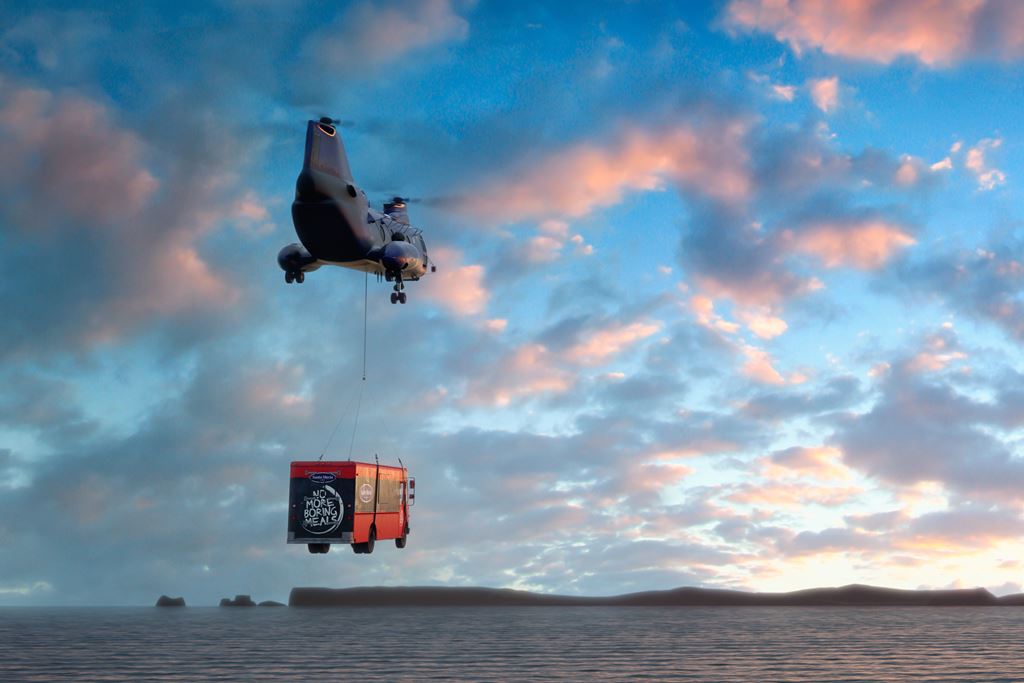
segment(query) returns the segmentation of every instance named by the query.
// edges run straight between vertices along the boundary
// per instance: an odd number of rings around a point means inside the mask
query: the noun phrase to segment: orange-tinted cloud
[[[558,357],[541,344],[527,344],[516,349],[471,381],[464,398],[470,405],[492,405],[500,407],[508,405],[515,400],[550,393],[561,393],[571,388],[576,380],[575,375],[564,368]]]
[[[827,446],[817,446],[815,447],[795,447],[776,452],[760,461],[763,473],[767,478],[776,479],[790,477],[795,475],[808,476],[825,481],[850,479],[854,474],[842,462],[842,453],[838,448]]]
[[[746,123],[735,121],[708,129],[699,129],[686,125],[655,132],[632,127],[611,144],[580,143],[554,151],[504,176],[490,179],[469,193],[458,205],[461,210],[477,216],[491,216],[494,221],[508,223],[531,219],[545,219],[553,216],[581,217],[599,208],[618,204],[629,191],[660,190],[673,183],[717,199],[733,201],[745,198],[751,189],[743,140],[747,130]]]
[[[616,323],[607,328],[584,333],[583,338],[564,352],[564,356],[568,361],[582,365],[596,365],[621,352],[626,348],[658,332],[661,328],[661,323],[656,321],[637,321],[632,323],[620,324]]]
[[[816,256],[827,268],[850,267],[866,270],[874,270],[885,264],[895,253],[915,243],[915,239],[901,225],[874,218],[851,224],[820,222],[798,234],[786,230],[782,239],[792,249]]]
[[[990,190],[1005,183],[1006,179],[1005,173],[999,169],[992,166],[986,157],[987,153],[1001,147],[1003,140],[999,138],[987,138],[979,141],[978,144],[968,150],[965,162],[966,168],[976,177],[979,189],[984,190]]]
[[[966,58],[992,55],[1005,58],[1024,55],[1024,7],[1020,3],[982,0],[784,0],[732,0],[726,11],[726,23],[733,28],[771,33],[780,41],[788,43],[796,53],[815,48],[832,55],[887,64],[901,57],[912,57],[929,66],[945,66]]]
[[[632,346],[658,332],[662,327],[660,322],[643,320],[626,323],[614,322],[605,327],[581,332],[575,343],[563,349],[554,351],[540,343],[528,343],[513,349],[483,371],[472,377],[465,393],[464,400],[471,405],[490,405],[505,406],[518,399],[566,392],[578,382],[582,368],[597,366],[622,353]]]
[[[743,345],[742,350],[747,359],[740,370],[743,374],[754,381],[767,384],[784,384],[786,380],[773,365],[773,360],[770,354],[764,350],[748,345]]]
[[[55,188],[44,195],[30,199],[39,205],[30,208],[36,215],[52,211],[55,205],[74,218],[100,225],[136,215],[157,190],[159,183],[142,164],[143,143],[134,133],[118,129],[111,121],[107,110],[97,102],[76,96],[56,96],[45,90],[22,88],[14,90],[0,111],[0,132],[7,134],[0,150],[0,183],[15,183],[27,177],[37,177],[37,189]]]
[[[732,502],[750,505],[761,505],[775,507],[788,507],[797,508],[812,504],[832,506],[845,504],[864,491],[860,488],[849,486],[840,487],[813,485],[803,482],[767,482],[741,485],[738,490],[726,498]]]
[[[461,251],[447,247],[433,247],[430,252],[430,257],[437,265],[437,272],[427,274],[422,281],[422,294],[428,299],[458,315],[475,315],[481,313],[485,308],[490,294],[484,285],[484,267],[476,264],[463,265]]]
[[[830,78],[815,79],[810,81],[808,85],[814,104],[822,111],[826,113],[831,113],[838,107],[839,99],[839,78],[834,76]]]

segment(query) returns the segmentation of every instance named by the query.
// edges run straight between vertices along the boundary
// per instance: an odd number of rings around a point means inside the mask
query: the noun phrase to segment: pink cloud
[[[563,242],[555,238],[548,235],[536,235],[527,242],[526,251],[526,257],[529,262],[534,263],[545,263],[557,260],[560,256]]]
[[[795,476],[810,476],[816,479],[826,481],[851,479],[854,473],[842,463],[842,453],[839,449],[829,446],[817,446],[815,447],[795,447],[776,452],[760,461],[763,475],[771,479],[780,479]]]
[[[727,500],[737,503],[749,505],[762,505],[776,507],[801,508],[811,504],[830,506],[843,505],[863,492],[861,488],[848,486],[841,487],[813,485],[806,482],[759,482],[752,484],[742,484],[735,493],[727,496]]]
[[[80,96],[12,86],[0,101],[0,193],[8,200],[3,208],[23,231],[21,237],[45,251],[54,243],[44,233],[59,234],[71,242],[84,231],[92,232],[87,243],[93,251],[81,258],[102,258],[113,265],[101,291],[83,298],[70,289],[64,302],[66,327],[75,340],[87,345],[113,341],[143,323],[195,311],[208,311],[230,307],[238,301],[241,293],[219,275],[202,259],[196,242],[227,219],[250,220],[261,209],[249,195],[238,205],[231,177],[168,164],[162,183],[143,164],[153,153],[144,138],[115,124],[113,113],[101,103]]]
[[[631,323],[614,323],[602,329],[585,331],[576,343],[563,350],[553,351],[539,343],[528,343],[513,349],[488,368],[472,376],[463,399],[470,405],[487,405],[506,406],[516,400],[547,394],[563,393],[577,384],[581,368],[600,365],[662,329],[658,321],[636,321]]]
[[[630,466],[627,471],[622,473],[620,479],[626,491],[630,494],[656,495],[666,488],[670,488],[682,482],[694,472],[694,468],[678,463],[645,463],[635,466]]]
[[[142,164],[143,143],[134,133],[118,129],[113,125],[105,108],[93,101],[77,96],[56,97],[48,91],[21,87],[14,91],[0,111],[0,131],[6,133],[0,152],[0,184],[14,184],[26,177],[37,177],[29,210],[37,215],[52,212],[56,206],[76,218],[98,225],[136,215],[153,195],[159,183]]]
[[[755,307],[748,309],[742,309],[737,312],[737,316],[753,334],[763,339],[771,339],[784,333],[788,328],[788,324],[781,318],[774,315],[768,307]]]
[[[427,274],[422,281],[421,295],[456,314],[467,316],[476,315],[484,311],[490,294],[484,285],[484,268],[480,264],[462,265],[462,255],[460,251],[447,247],[433,247],[430,252],[430,257],[437,265],[437,272]]]
[[[826,113],[831,113],[837,108],[839,99],[839,78],[834,76],[830,78],[815,79],[810,81],[808,85],[814,104],[822,111]]]
[[[999,169],[992,166],[986,157],[987,153],[1001,147],[1003,140],[999,138],[987,138],[979,141],[977,145],[968,150],[965,163],[966,168],[976,177],[979,189],[984,190],[990,190],[1005,183],[1006,179],[1005,173]]]
[[[506,406],[515,400],[550,393],[561,393],[572,387],[576,380],[574,375],[562,367],[561,361],[544,346],[539,344],[527,344],[514,350],[485,371],[472,379],[463,400],[472,405],[492,405],[500,407]]]
[[[499,178],[492,178],[468,193],[459,208],[468,213],[492,216],[495,221],[507,223],[530,219],[545,219],[553,216],[581,217],[597,209],[619,203],[627,192],[663,190],[671,182],[715,198],[730,201],[744,199],[750,191],[751,182],[747,167],[747,153],[742,143],[748,127],[745,123],[735,121],[707,129],[684,126],[658,131],[632,128],[609,144],[581,143],[555,151]]]
[[[733,28],[771,33],[777,40],[788,43],[796,53],[815,48],[832,55],[887,64],[901,57],[912,57],[929,66],[945,66],[966,58],[994,54],[1004,57],[1019,57],[1024,51],[1024,7],[1015,2],[991,2],[984,0],[889,0],[732,0],[726,11],[726,23]]]
[[[563,355],[568,361],[582,365],[596,365],[602,363],[610,357],[619,354],[626,348],[660,331],[662,323],[655,321],[639,321],[625,324],[614,324],[607,328],[585,333],[585,338],[565,351]]]
[[[928,337],[925,341],[924,348],[907,361],[904,366],[907,371],[916,373],[937,372],[947,367],[952,362],[965,359],[967,355],[957,347],[956,337],[949,333],[940,333]]]
[[[704,327],[728,334],[733,334],[741,328],[737,323],[725,320],[721,315],[716,312],[714,302],[712,298],[703,294],[696,294],[690,298],[689,304],[698,323]]]
[[[328,65],[348,69],[377,69],[396,62],[409,54],[434,46],[466,40],[469,30],[469,23],[455,12],[449,0],[408,0],[384,4],[363,2],[352,6],[341,15],[336,22],[315,37],[310,45],[312,52]]]
[[[881,267],[898,251],[914,244],[916,240],[901,226],[882,220],[875,219],[858,222],[851,225],[836,223],[822,222],[797,234],[787,231],[783,233],[783,241],[789,248],[816,256],[826,268],[851,267],[866,270],[873,270]]]
[[[742,348],[743,353],[746,357],[746,361],[740,369],[743,374],[754,381],[767,384],[784,384],[786,380],[773,365],[773,360],[768,352],[745,344]]]

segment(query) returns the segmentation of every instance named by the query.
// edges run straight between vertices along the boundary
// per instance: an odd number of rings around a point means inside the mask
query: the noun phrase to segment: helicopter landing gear
[[[391,303],[394,304],[396,303],[405,304],[407,299],[404,291],[404,284],[399,273],[394,276],[395,281],[394,290],[391,294]]]
[[[290,284],[294,282],[302,284],[304,281],[304,271],[285,271],[285,279],[286,283]]]

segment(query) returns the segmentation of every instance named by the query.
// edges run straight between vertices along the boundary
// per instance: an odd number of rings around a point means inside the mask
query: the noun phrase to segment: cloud
[[[987,138],[981,140],[978,144],[968,150],[965,163],[966,168],[976,177],[979,189],[984,191],[991,190],[1005,183],[1006,177],[1002,171],[991,166],[986,157],[986,153],[999,148],[1002,144],[1003,140],[999,138]]]
[[[151,322],[176,318],[183,324],[233,307],[241,294],[199,254],[199,240],[228,219],[246,220],[232,204],[233,178],[222,171],[212,147],[192,158],[165,159],[158,174],[146,165],[166,138],[142,137],[118,125],[107,106],[76,94],[14,85],[0,101],[0,220],[11,226],[3,267],[16,278],[31,278],[47,301],[45,309],[22,310],[31,304],[11,289],[0,290],[6,309],[20,312],[8,341],[10,351],[38,353],[66,340],[83,348],[117,340]],[[189,142],[176,141],[185,151],[204,141],[193,128]],[[232,160],[236,166],[244,161],[236,154]]]
[[[839,81],[838,77],[834,76],[829,78],[815,79],[808,82],[808,86],[810,90],[812,99],[816,107],[828,115],[837,109],[839,101]]]
[[[659,321],[638,321],[630,323],[616,323],[604,328],[585,332],[575,344],[564,351],[564,357],[574,363],[591,366],[600,364],[638,342],[660,331],[662,326]]]
[[[42,229],[38,216],[59,210],[52,220],[66,219],[86,221],[99,227],[108,222],[135,216],[158,189],[159,183],[141,162],[144,150],[142,141],[133,133],[115,128],[106,109],[96,102],[74,95],[56,96],[48,90],[23,87],[12,90],[0,110],[0,129],[3,135],[0,151],[0,181],[13,196],[15,187],[29,190],[28,195],[19,202],[19,210],[38,219],[30,223]]]
[[[742,352],[746,356],[746,360],[741,369],[742,373],[756,382],[767,384],[782,384],[786,381],[774,366],[774,362],[769,353],[764,350],[748,345],[742,345]]]
[[[740,485],[737,490],[728,496],[727,500],[744,505],[791,508],[802,508],[812,505],[831,507],[846,504],[864,491],[860,488],[851,486],[829,486],[815,485],[804,482],[791,481],[793,482],[762,482]]]
[[[485,271],[483,266],[475,264],[461,265],[463,256],[459,250],[449,247],[442,246],[430,248],[430,259],[437,264],[437,271],[424,276],[420,293],[427,299],[457,315],[468,316],[480,314],[485,310],[489,297],[489,293],[484,284]]]
[[[618,204],[627,192],[661,190],[670,182],[686,190],[724,201],[742,200],[750,190],[743,139],[748,127],[743,122],[733,121],[700,128],[686,125],[660,130],[629,128],[609,143],[579,142],[533,159],[523,160],[508,173],[485,181],[469,191],[457,204],[460,211],[498,223],[510,223],[526,220],[542,220],[557,217],[579,218],[597,209]]]
[[[939,300],[955,311],[972,319],[990,322],[1001,328],[1013,339],[1024,340],[1024,305],[1019,299],[1019,291],[1024,282],[1024,242],[1012,235],[1002,239],[993,236],[991,244],[972,250],[937,249],[917,259],[899,262],[886,282],[889,289],[911,299]]]
[[[349,75],[366,76],[364,70],[375,72],[384,67],[395,64],[407,56],[433,47],[465,40],[469,33],[469,22],[455,12],[449,0],[410,0],[385,4],[362,2],[351,6],[342,12],[335,22],[310,39],[307,48],[325,68],[340,69]]]
[[[832,222],[818,222],[802,229],[799,234],[789,231],[783,232],[783,241],[793,250],[813,255],[827,268],[852,267],[864,270],[877,270],[901,250],[915,244],[916,240],[902,226],[883,220],[866,218]]]
[[[834,445],[842,449],[846,465],[889,483],[908,486],[926,482],[938,482],[969,500],[1020,501],[1024,474],[1024,464],[992,428],[1008,428],[1006,407],[1019,405],[1020,397],[1005,393],[997,394],[993,403],[982,402],[958,391],[941,375],[917,373],[912,363],[897,362],[879,385],[880,396],[869,411],[837,419]]]
[[[766,458],[762,459],[760,463],[766,477],[773,479],[785,478],[794,475],[801,475],[824,481],[847,480],[852,477],[852,473],[842,462],[842,454],[838,449],[828,446],[818,446],[816,447],[793,447],[774,452]]]
[[[507,406],[515,400],[533,397],[547,393],[560,393],[569,390],[576,381],[575,375],[560,365],[560,360],[543,345],[533,343],[519,347],[471,379],[464,397],[465,402],[471,405],[491,405],[500,407]]]
[[[561,394],[576,386],[580,380],[581,369],[599,366],[660,331],[662,327],[661,322],[650,320],[638,320],[627,322],[595,318],[565,321],[540,337],[543,343],[532,341],[509,350],[499,357],[472,370],[463,401],[471,405],[487,405],[506,406],[520,399],[531,398],[547,394]]]
[[[788,328],[786,321],[772,314],[770,310],[762,307],[748,310],[741,310],[737,312],[738,317],[742,320],[749,330],[761,339],[771,339],[784,333]]]
[[[791,421],[798,418],[815,416],[834,411],[854,405],[864,397],[859,383],[854,377],[842,376],[830,379],[822,385],[807,389],[772,390],[754,395],[739,407],[742,413],[756,419],[772,421]]]
[[[907,372],[936,372],[944,369],[952,362],[965,359],[968,355],[959,349],[956,337],[947,331],[943,331],[929,336],[925,341],[924,348],[906,361],[904,366]]]
[[[779,99],[789,102],[794,100],[796,91],[796,86],[789,86],[776,84],[772,86],[772,93]]]
[[[1008,59],[1020,57],[1024,52],[1024,12],[1017,3],[994,0],[934,0],[925,6],[913,0],[848,0],[841,2],[824,2],[820,0],[733,0],[726,9],[726,25],[734,29],[765,32],[786,43],[798,54],[808,49],[819,49],[828,54],[853,59],[887,64],[902,57],[913,58],[930,67],[948,66],[966,59],[992,57]]]

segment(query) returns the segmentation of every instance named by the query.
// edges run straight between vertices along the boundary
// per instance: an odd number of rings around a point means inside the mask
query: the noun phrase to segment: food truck
[[[351,545],[356,554],[372,553],[376,541],[394,539],[397,548],[404,548],[410,531],[408,508],[415,503],[415,480],[409,477],[407,468],[352,461],[295,461],[291,463],[290,478],[288,543],[306,544],[310,553],[328,553],[331,544],[342,543]]]

